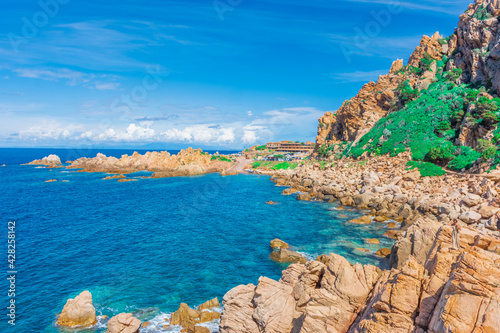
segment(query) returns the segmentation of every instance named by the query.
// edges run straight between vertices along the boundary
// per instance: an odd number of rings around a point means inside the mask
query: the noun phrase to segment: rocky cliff
[[[488,162],[491,167],[500,163],[500,131],[498,127],[500,116],[500,100],[497,96],[500,92],[500,37],[499,24],[500,2],[496,0],[477,0],[460,16],[457,28],[446,38],[437,33],[430,37],[424,36],[405,66],[400,59],[395,61],[389,73],[379,77],[378,81],[365,84],[356,96],[345,102],[335,113],[327,112],[319,121],[316,150],[316,157],[345,156],[378,155],[390,153],[392,148],[396,148],[395,153],[411,148],[415,160],[426,160],[445,167],[454,157],[463,156],[471,163],[452,163],[451,168],[456,170],[469,169],[476,162]],[[437,149],[444,144],[447,150],[434,154]],[[427,122],[426,126],[415,126],[414,122]],[[415,147],[418,143],[423,147]]]

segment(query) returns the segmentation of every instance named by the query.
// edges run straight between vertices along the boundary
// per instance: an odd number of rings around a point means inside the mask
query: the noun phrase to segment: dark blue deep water
[[[106,175],[99,173],[80,173],[73,170],[40,168],[18,165],[57,152],[63,160],[77,158],[62,156],[67,150],[0,149],[0,174],[0,249],[2,277],[7,275],[7,243],[8,221],[16,221],[16,324],[14,328],[7,324],[8,281],[4,278],[0,283],[1,307],[0,332],[63,332],[53,322],[67,300],[84,290],[91,291],[98,315],[112,316],[121,312],[134,312],[142,320],[150,320],[152,324],[145,332],[158,331],[168,313],[176,310],[182,301],[194,306],[214,297],[221,298],[231,288],[240,284],[256,283],[260,275],[278,279],[286,266],[269,260],[269,241],[277,237],[286,241],[310,258],[323,253],[335,252],[344,255],[352,262],[383,264],[371,254],[360,254],[353,248],[362,247],[375,251],[380,247],[389,247],[393,244],[380,236],[387,230],[384,224],[375,223],[369,226],[353,225],[347,222],[363,213],[355,210],[337,211],[335,203],[298,202],[294,196],[281,196],[283,188],[277,187],[266,176],[246,175],[223,177],[217,174],[185,178],[143,179],[133,182],[119,183],[115,180],[102,180]],[[362,244],[365,237],[379,238],[382,245],[370,246]],[[133,151],[115,151],[100,150],[105,154],[119,156]],[[104,323],[84,332],[106,332]],[[138,173],[130,177],[146,177],[149,173]],[[278,201],[278,205],[266,205],[267,200]],[[53,183],[45,183],[49,179],[58,179]],[[87,156],[96,156],[94,151]]]

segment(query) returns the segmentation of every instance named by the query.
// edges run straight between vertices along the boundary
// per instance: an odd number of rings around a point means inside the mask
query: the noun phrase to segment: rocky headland
[[[90,158],[80,158],[70,163],[66,168],[69,169],[78,169],[79,172],[98,172],[114,174],[114,176],[108,176],[104,179],[117,179],[121,182],[131,181],[123,175],[143,171],[153,172],[150,178],[159,178],[201,175],[209,173],[220,173],[223,175],[238,175],[237,162],[229,156],[217,154],[211,155],[199,149],[187,148],[189,149],[181,150],[178,154],[173,155],[166,151],[156,152],[148,152],[143,155],[135,152],[131,155],[123,155],[118,160],[118,158],[98,153],[96,157]],[[42,159],[31,162],[25,165],[39,165],[49,167],[63,167],[59,157],[55,155],[51,155]]]

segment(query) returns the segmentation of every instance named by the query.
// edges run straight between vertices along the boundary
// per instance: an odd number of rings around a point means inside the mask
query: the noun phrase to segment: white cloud
[[[264,112],[257,118],[251,118],[247,122],[243,121],[220,123],[215,122],[192,125],[173,122],[161,122],[150,120],[123,123],[117,119],[110,127],[100,128],[102,125],[95,123],[70,124],[56,121],[27,122],[21,117],[13,124],[0,128],[0,137],[11,142],[31,142],[58,145],[73,145],[86,142],[97,143],[149,143],[153,142],[178,143],[188,143],[193,146],[216,146],[236,148],[278,140],[305,140],[312,139],[316,136],[317,120],[325,112],[311,107],[277,109]]]
[[[242,138],[242,142],[245,144],[251,145],[257,142],[259,139],[255,131],[244,131],[244,134]]]
[[[65,81],[67,85],[72,86],[82,85],[87,88],[91,88],[99,90],[112,90],[117,89],[120,85],[120,83],[114,82],[108,82],[116,80],[118,77],[114,75],[106,75],[106,74],[97,76],[91,73],[85,73],[64,68],[58,69],[39,69],[21,68],[12,70],[20,77],[38,79],[56,82],[60,81]],[[105,82],[105,80],[109,81]]]
[[[251,111],[247,111],[247,115],[251,117],[253,116],[253,112]]]
[[[183,129],[173,128],[169,129],[162,133],[166,139],[171,141],[209,144],[213,144],[217,143],[222,144],[227,144],[234,143],[236,139],[234,127],[224,127],[212,124],[203,124],[199,125],[189,126]]]
[[[130,123],[126,129],[122,130],[118,130],[111,128],[109,128],[103,131],[89,130],[82,133],[80,137],[83,139],[94,141],[102,141],[125,142],[138,142],[143,141],[147,142],[156,140],[155,135],[155,130],[150,128],[145,124],[137,125],[134,123]]]

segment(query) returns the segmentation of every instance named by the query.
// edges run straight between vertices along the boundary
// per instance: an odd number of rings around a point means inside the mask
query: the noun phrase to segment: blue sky
[[[469,1],[316,0],[210,0],[206,1],[130,0],[40,0],[7,1],[3,2],[0,49],[0,147],[147,147],[170,148],[188,146],[227,149],[237,149],[273,140],[314,140],[317,128],[317,119],[326,111],[336,110],[344,100],[354,96],[364,83],[386,73],[395,58],[407,59],[424,34],[430,35],[437,31],[446,36],[452,33],[460,15],[467,7]]]

